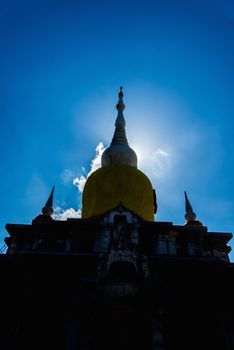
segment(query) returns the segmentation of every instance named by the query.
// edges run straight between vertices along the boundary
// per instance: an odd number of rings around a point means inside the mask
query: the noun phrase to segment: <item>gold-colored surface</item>
[[[82,217],[87,218],[99,215],[119,205],[120,202],[125,207],[133,211],[145,220],[150,221],[154,221],[154,206],[153,189],[150,181],[141,171],[133,167],[122,165],[110,165],[97,170],[88,178],[84,188],[82,202]]]

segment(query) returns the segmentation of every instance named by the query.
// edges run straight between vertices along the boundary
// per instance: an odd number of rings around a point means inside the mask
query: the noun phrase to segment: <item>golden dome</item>
[[[145,220],[150,221],[154,221],[154,195],[152,186],[150,181],[144,173],[134,167],[123,165],[109,165],[111,166],[102,167],[91,174],[86,183],[84,188],[82,200],[82,218],[88,218],[103,214],[109,210],[119,205],[121,203],[125,207],[137,214]]]

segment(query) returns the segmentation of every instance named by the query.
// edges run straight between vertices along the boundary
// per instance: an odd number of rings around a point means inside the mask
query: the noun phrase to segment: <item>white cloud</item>
[[[168,157],[168,153],[166,151],[159,148],[156,152],[161,155],[165,157]]]
[[[82,193],[87,179],[88,178],[82,175],[79,177],[77,177],[73,179],[73,185],[77,186],[80,192]]]
[[[99,143],[96,148],[96,153],[95,157],[91,162],[91,168],[90,172],[89,172],[87,177],[96,170],[101,167],[101,157],[105,149],[105,148],[102,142],[99,142]]]
[[[73,179],[73,185],[77,186],[79,191],[82,193],[87,179],[94,171],[101,167],[101,157],[105,149],[105,148],[102,142],[99,142],[99,143],[96,148],[96,153],[94,158],[91,162],[90,166],[90,170],[86,176],[82,175]],[[82,171],[85,171],[85,169],[86,168],[82,167]]]
[[[87,179],[94,171],[101,167],[101,158],[102,154],[105,149],[103,144],[101,141],[97,146],[95,151],[96,151],[94,159],[91,161],[90,165],[90,169],[88,173],[89,174],[86,174],[86,170],[84,166],[83,165],[81,169],[84,174],[74,178],[75,175],[73,170],[67,169],[66,169],[61,173],[60,178],[64,185],[67,185],[72,182],[74,184],[73,185],[77,186],[78,190],[82,193]],[[81,216],[81,209],[76,210],[72,208],[64,209],[62,207],[58,206],[56,207],[55,207],[53,216],[55,220],[67,220],[67,218],[80,218]]]
[[[152,177],[158,178],[165,177],[169,176],[171,169],[171,153],[163,148],[159,148],[153,151],[148,151],[140,152],[139,163],[139,164],[138,168],[147,174],[150,178]]]
[[[66,169],[60,174],[60,178],[64,185],[66,185],[70,183],[74,177],[75,176],[73,171],[69,169]]]
[[[66,218],[80,218],[81,216],[81,209],[79,209],[76,211],[75,209],[71,208],[65,210],[60,207],[56,207],[54,210],[53,217],[55,220],[62,220],[64,221],[68,219]]]

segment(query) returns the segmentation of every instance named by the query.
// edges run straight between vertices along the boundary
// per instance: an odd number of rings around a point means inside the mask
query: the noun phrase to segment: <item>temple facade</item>
[[[125,128],[123,92],[120,88],[114,135],[109,147],[102,154],[102,167],[90,175],[85,184],[82,202],[82,215],[81,219],[54,220],[53,213],[54,187],[40,214],[29,225],[9,224],[5,225],[10,237],[4,238],[8,248],[6,255],[0,255],[0,268],[2,275],[2,306],[1,349],[36,349],[82,350],[111,349],[164,350],[191,349],[234,350],[234,290],[232,281],[234,277],[234,266],[229,260],[228,254],[231,249],[227,244],[232,237],[232,233],[212,232],[199,221],[185,191],[185,225],[176,225],[171,222],[160,222],[155,219],[157,208],[157,196],[148,177],[137,168],[137,155],[128,143]]]

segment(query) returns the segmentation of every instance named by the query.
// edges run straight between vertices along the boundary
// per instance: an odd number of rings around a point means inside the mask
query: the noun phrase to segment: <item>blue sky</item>
[[[67,0],[45,1],[15,1],[1,2],[0,21],[0,130],[1,168],[0,237],[6,236],[5,223],[29,223],[39,212],[47,198],[52,185],[56,185],[55,204],[62,214],[67,209],[76,213],[80,207],[81,194],[73,183],[74,178],[86,177],[97,146],[101,141],[107,146],[112,137],[116,112],[115,107],[119,86],[123,84],[128,140],[139,155],[139,167],[148,175],[157,191],[158,201],[158,214],[156,219],[162,221],[172,221],[176,224],[184,224],[184,204],[183,191],[187,190],[190,200],[199,219],[212,231],[234,232],[234,188],[233,184],[234,158],[233,122],[234,68],[233,60],[234,46],[234,6],[232,1],[148,1],[71,1]]]

